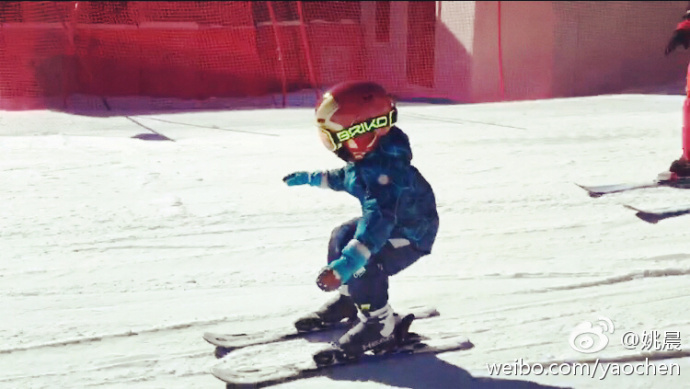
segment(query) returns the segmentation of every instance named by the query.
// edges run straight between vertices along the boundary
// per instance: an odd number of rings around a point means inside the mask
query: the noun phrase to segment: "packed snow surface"
[[[319,143],[310,108],[91,116],[49,111],[2,112],[0,116],[0,339],[0,388],[223,388],[223,384],[208,372],[218,362],[201,336],[206,331],[239,332],[288,327],[297,316],[314,309],[331,296],[317,289],[314,276],[325,263],[326,245],[333,227],[361,213],[356,199],[343,193],[308,187],[287,187],[280,178],[293,171],[338,168],[343,163]],[[409,135],[414,153],[413,162],[435,189],[441,223],[433,253],[391,279],[391,305],[398,310],[420,305],[434,305],[442,316],[413,323],[413,330],[454,332],[469,337],[475,349],[344,368],[333,374],[280,384],[279,388],[529,388],[552,387],[597,388],[690,388],[690,215],[667,220],[655,225],[644,223],[621,203],[646,208],[690,205],[690,191],[670,188],[647,189],[592,199],[574,183],[594,185],[651,180],[681,154],[681,96],[631,94],[535,101],[466,105],[400,104],[399,126]],[[608,338],[607,347],[589,354],[573,349],[570,338],[577,325],[590,321],[597,341]],[[491,375],[491,365],[560,364],[554,372]],[[597,362],[601,364],[593,376],[578,375],[562,363]],[[173,141],[148,141],[132,137],[157,131]],[[623,345],[630,332],[639,335],[638,345]],[[277,357],[299,357],[301,349]],[[658,333],[657,345],[643,342]]]

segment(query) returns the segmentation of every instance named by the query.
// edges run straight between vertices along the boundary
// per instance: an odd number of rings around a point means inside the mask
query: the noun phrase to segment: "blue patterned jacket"
[[[363,215],[358,224],[354,237],[366,245],[373,255],[377,253],[390,238],[404,238],[409,240],[413,246],[426,254],[430,253],[439,227],[439,221],[434,193],[430,185],[416,168],[411,165],[412,153],[407,135],[396,127],[392,127],[389,133],[381,138],[375,150],[366,155],[361,161],[347,163],[345,167],[325,172],[323,184],[336,191],[344,191],[356,197],[361,203]]]

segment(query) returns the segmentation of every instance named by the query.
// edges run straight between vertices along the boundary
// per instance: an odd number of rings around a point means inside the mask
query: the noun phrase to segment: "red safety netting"
[[[662,50],[685,9],[686,2],[403,2],[382,1],[368,2],[331,1],[327,2],[149,2],[125,1],[117,2],[0,2],[0,109],[65,108],[74,103],[69,97],[79,95],[107,98],[144,97],[166,100],[204,100],[212,98],[249,98],[278,94],[284,96],[299,90],[320,90],[348,78],[376,80],[400,98],[445,99],[458,102],[479,102],[612,93],[652,85],[662,85],[684,77],[687,58],[682,54],[664,58]]]

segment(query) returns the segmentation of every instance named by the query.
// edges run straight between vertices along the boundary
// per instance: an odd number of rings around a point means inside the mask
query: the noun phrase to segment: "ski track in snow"
[[[543,289],[544,290],[535,290],[532,292],[546,292],[556,290],[567,290],[592,287],[595,286],[608,285],[617,283],[628,282],[638,279],[658,277],[662,277],[683,276],[690,275],[690,269],[660,269],[656,270],[647,270],[614,277],[607,278],[597,281],[590,282],[571,285],[567,285]]]
[[[212,348],[200,338],[204,331],[248,332],[284,328],[301,314],[317,307],[328,297],[315,287],[314,278],[324,260],[330,229],[360,213],[357,201],[343,194],[314,188],[287,188],[280,179],[291,171],[335,168],[341,165],[318,141],[309,109],[268,110],[141,115],[137,119],[176,142],[150,142],[129,138],[144,130],[122,117],[86,117],[46,111],[4,112],[0,128],[0,217],[3,252],[0,264],[0,388],[223,388],[223,384],[208,373],[216,362]],[[647,189],[593,199],[574,184],[599,185],[652,179],[679,155],[682,96],[623,95],[524,102],[448,106],[400,105],[400,125],[410,136],[416,164],[435,189],[442,224],[433,253],[391,280],[391,304],[397,309],[418,305],[436,305],[442,316],[413,323],[413,331],[465,334],[475,345],[475,349],[344,368],[341,372],[277,385],[281,388],[366,388],[401,387],[418,389],[460,387],[690,388],[685,375],[690,374],[690,315],[690,256],[686,215],[651,226],[638,220],[624,203],[647,209],[687,204],[687,191],[669,188]],[[598,356],[601,362],[679,363],[683,376],[611,376],[604,378],[543,375],[489,377],[486,365],[523,359],[530,363],[592,363]],[[616,327],[607,348],[596,354],[578,353],[567,344],[571,330],[582,321],[596,322],[602,315],[611,319]],[[619,341],[623,332],[680,331],[683,346],[675,353],[626,350]]]

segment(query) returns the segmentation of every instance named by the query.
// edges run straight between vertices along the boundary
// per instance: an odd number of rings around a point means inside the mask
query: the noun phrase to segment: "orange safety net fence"
[[[663,47],[686,8],[687,2],[398,2],[386,1],[354,2],[340,1],[318,2],[285,1],[223,2],[5,2],[0,2],[0,109],[66,108],[76,102],[69,97],[79,95],[107,98],[144,96],[157,99],[202,100],[217,98],[249,98],[278,94],[284,98],[275,105],[289,105],[284,96],[302,89],[317,92],[348,78],[378,81],[399,98],[441,99],[465,103],[614,93],[632,88],[669,83],[684,77],[687,55],[663,56]]]

